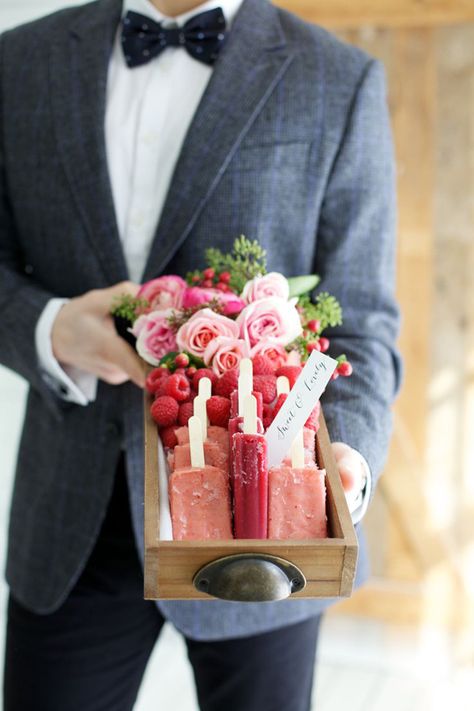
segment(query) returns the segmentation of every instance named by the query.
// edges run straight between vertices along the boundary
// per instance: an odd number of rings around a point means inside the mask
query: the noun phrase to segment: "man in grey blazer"
[[[26,378],[30,386],[18,461],[11,514],[7,574],[10,591],[5,680],[5,711],[132,709],[149,654],[167,618],[185,635],[202,709],[279,709],[298,711],[309,708],[319,615],[333,600],[248,604],[213,602],[144,602],[142,598],[143,478],[141,396],[142,376],[136,354],[114,334],[107,312],[112,296],[145,280],[165,272],[182,274],[202,264],[205,248],[214,245],[227,250],[238,233],[259,239],[268,252],[270,269],[290,275],[317,272],[322,276],[321,288],[337,295],[344,309],[345,324],[331,335],[336,351],[345,352],[354,365],[354,377],[334,382],[325,396],[324,407],[332,439],[346,444],[365,458],[373,487],[383,468],[390,431],[390,407],[399,383],[399,360],[394,346],[399,317],[394,298],[394,166],[382,66],[377,61],[264,0],[230,0],[222,3],[230,31],[216,30],[207,61],[199,62],[200,46],[186,47],[182,26],[196,12],[220,23],[219,3],[184,0],[102,0],[54,14],[4,34],[0,39],[0,256],[0,361]],[[142,8],[147,11],[133,59],[124,28]],[[367,578],[367,556],[359,525],[361,547],[356,584]],[[157,13],[177,18],[178,30],[156,28]],[[118,144],[127,133],[145,141],[131,152]],[[164,119],[158,137],[139,133],[145,123],[152,124]],[[50,354],[42,357],[39,332],[47,330]],[[143,62],[163,62],[161,72],[147,75]],[[145,97],[134,115],[135,90]],[[146,195],[142,217],[135,209]],[[148,45],[150,24],[156,33]]]

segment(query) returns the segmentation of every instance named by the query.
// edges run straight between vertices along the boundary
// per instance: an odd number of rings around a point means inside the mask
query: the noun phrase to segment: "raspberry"
[[[165,427],[176,424],[179,408],[177,401],[171,397],[167,396],[161,396],[154,400],[150,410],[152,417],[159,426]]]
[[[212,396],[207,402],[206,404],[210,425],[220,426],[226,428],[228,427],[230,412],[230,401],[228,398],[219,396]]]
[[[147,375],[145,383],[145,387],[148,392],[154,395],[159,389],[163,387],[165,381],[169,378],[170,372],[166,367],[159,367],[154,369]]]
[[[231,394],[238,386],[238,368],[233,368],[233,369],[226,371],[217,381],[213,389],[215,394],[223,397],[230,398]]]
[[[280,367],[276,372],[276,376],[284,376],[288,378],[290,385],[290,389],[292,388],[303,369],[299,366],[290,366],[286,365]]]
[[[173,398],[178,402],[183,402],[187,400],[191,394],[191,390],[189,381],[185,375],[175,373],[169,377],[164,386],[165,394]]]
[[[283,393],[279,395],[273,409],[273,418],[274,420],[276,416],[286,400],[287,396],[287,394]]]
[[[224,293],[226,293],[230,291],[230,287],[226,283],[222,282],[218,282],[215,286],[216,289]]]
[[[265,431],[270,426],[273,420],[273,409],[271,405],[269,404],[264,404],[263,406],[262,421]]]
[[[275,368],[271,360],[266,356],[262,354],[258,354],[252,359],[253,367],[253,371],[254,375],[274,375]]]
[[[160,429],[160,436],[164,447],[169,449],[173,449],[177,444],[177,440],[175,432],[177,428],[174,425],[166,427]]]
[[[348,361],[344,361],[339,364],[337,371],[340,375],[344,377],[348,377],[352,374],[353,370],[353,368],[350,362]]]
[[[306,328],[310,331],[314,333],[316,333],[320,330],[321,323],[319,320],[313,319],[306,324]]]
[[[199,387],[199,381],[202,377],[206,377],[210,379],[212,387],[211,390],[214,390],[214,387],[217,380],[217,377],[213,370],[208,368],[202,368],[197,370],[197,372],[193,375],[192,382],[193,389],[198,393]]]
[[[197,369],[195,366],[191,366],[186,369],[186,373],[187,377],[191,379],[191,382],[194,375],[197,371]]]
[[[325,338],[326,337],[321,337],[319,340],[320,348],[321,352],[325,353],[329,348],[330,343],[329,339]]]
[[[179,353],[175,358],[175,365],[179,368],[186,368],[189,364],[189,356],[185,353]]]
[[[305,428],[306,427],[315,431],[316,432],[318,431],[319,427],[320,404],[318,400],[316,405],[312,411],[305,424]]]
[[[194,415],[194,407],[193,402],[187,402],[179,404],[178,423],[181,426],[186,426],[190,417]]]
[[[264,403],[271,403],[275,399],[277,395],[276,382],[276,377],[273,375],[255,375],[253,381],[253,389],[257,391],[262,393],[262,398]]]

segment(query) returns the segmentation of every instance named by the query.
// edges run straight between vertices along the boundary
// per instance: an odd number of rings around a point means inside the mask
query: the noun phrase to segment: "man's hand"
[[[348,445],[341,442],[333,442],[332,446],[341,479],[342,484],[350,511],[353,512],[353,506],[357,498],[364,486],[366,479],[366,470],[363,459],[359,453]]]
[[[124,341],[116,332],[110,310],[113,299],[125,293],[135,296],[139,288],[135,283],[125,281],[105,289],[92,290],[81,296],[72,299],[61,308],[54,322],[51,337],[53,353],[59,363],[77,367],[98,377],[110,384],[118,385],[130,380],[140,387],[144,387],[145,380],[140,359],[131,346]]]

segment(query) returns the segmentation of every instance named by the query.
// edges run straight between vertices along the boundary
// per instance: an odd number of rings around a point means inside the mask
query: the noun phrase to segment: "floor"
[[[440,711],[449,705],[459,711],[473,709],[474,673],[472,669],[456,668],[452,658],[452,641],[436,629],[404,629],[374,621],[331,615],[324,623],[319,651],[313,708],[319,711],[340,711],[348,707],[353,711]],[[192,676],[181,638],[171,626],[167,625],[150,661],[135,711],[157,711],[157,708],[173,708],[177,711],[197,711]],[[0,366],[0,546],[1,564],[3,569],[9,501],[26,389],[22,380]],[[3,650],[4,613],[7,590],[6,585],[0,581],[0,650]]]

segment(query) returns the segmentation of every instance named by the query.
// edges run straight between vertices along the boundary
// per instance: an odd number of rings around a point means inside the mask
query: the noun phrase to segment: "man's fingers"
[[[343,488],[345,492],[349,492],[353,490],[356,484],[356,475],[350,465],[348,467],[344,460],[338,464],[339,472]]]
[[[122,338],[113,334],[108,337],[106,350],[104,354],[107,360],[126,373],[133,382],[140,387],[143,388],[145,384],[145,377],[143,367],[141,361],[130,345],[125,342]]]
[[[130,281],[124,281],[104,289],[98,289],[88,292],[87,296],[92,299],[98,309],[105,314],[109,313],[114,303],[114,301],[124,295],[129,295],[135,298],[141,286]]]
[[[359,454],[348,445],[341,442],[333,442],[332,448],[336,461],[344,490],[347,493],[354,491],[359,491],[362,487],[365,474]]]

